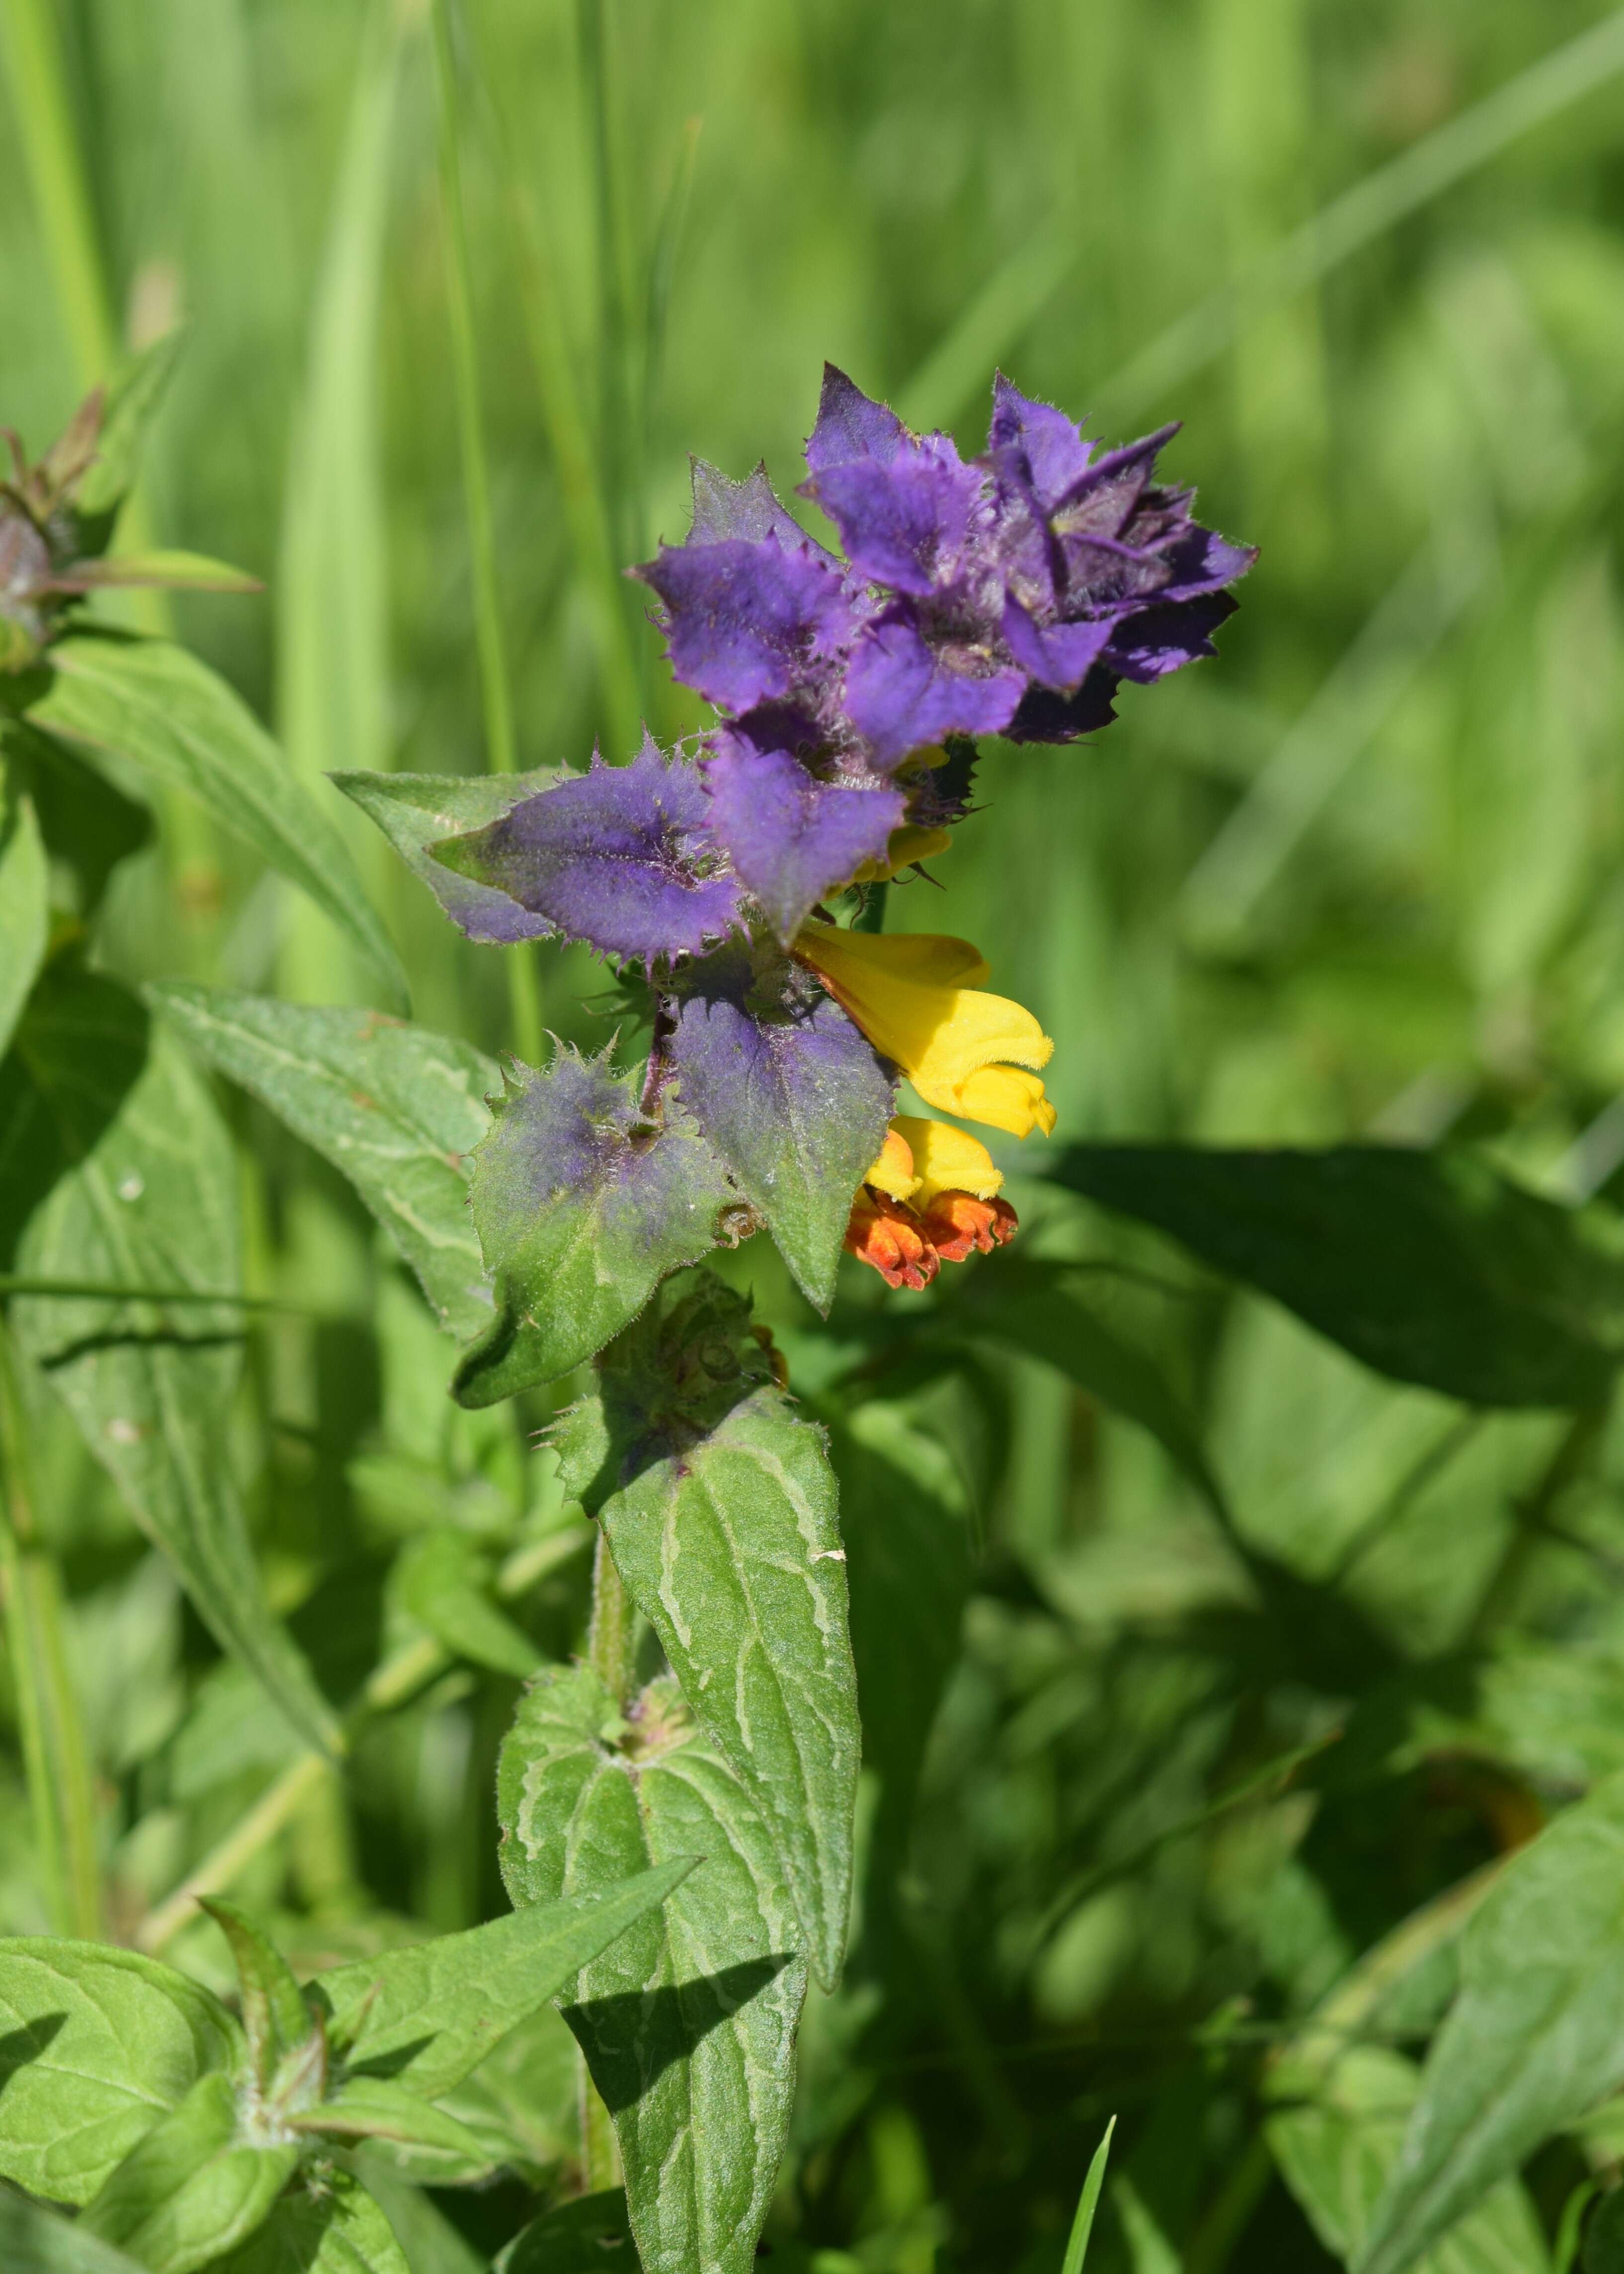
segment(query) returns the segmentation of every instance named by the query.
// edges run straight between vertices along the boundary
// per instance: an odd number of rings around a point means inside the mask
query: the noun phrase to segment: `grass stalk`
[[[432,13],[439,99],[439,150],[451,350],[472,579],[476,634],[488,771],[509,775],[518,770],[511,690],[501,617],[488,466],[481,413],[481,389],[463,198],[459,101],[447,0],[433,0]],[[540,1057],[543,1035],[541,1003],[536,967],[530,951],[523,945],[507,958],[515,1045],[521,1057],[534,1064]]]
[[[69,1936],[94,1940],[102,1930],[94,1781],[79,1704],[67,1660],[61,1577],[56,1560],[40,1537],[26,1413],[8,1330],[0,1323],[0,1579],[4,1582],[5,1630],[12,1661],[27,1785],[56,1931]]]

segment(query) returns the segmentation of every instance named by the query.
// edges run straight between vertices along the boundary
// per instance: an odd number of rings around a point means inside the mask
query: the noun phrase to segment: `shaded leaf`
[[[498,1317],[464,1356],[454,1382],[454,1393],[465,1405],[490,1405],[539,1381],[555,1378],[596,1354],[641,1311],[660,1280],[715,1246],[726,1213],[739,1202],[718,1160],[685,1114],[670,1108],[658,1125],[641,1112],[632,1079],[612,1072],[606,1062],[563,1052],[542,1073],[517,1065],[508,1073],[492,1129],[475,1153],[471,1204],[485,1261],[496,1282]]]
[[[489,1321],[490,1307],[476,1235],[467,1210],[468,1160],[490,1126],[483,1096],[500,1081],[497,1067],[470,1045],[363,1010],[309,1007],[179,983],[151,987],[148,998],[214,1067],[248,1088],[347,1178],[414,1271],[442,1324],[462,1336]]]
[[[0,2263],[10,2274],[146,2274],[137,2263],[117,2248],[86,2232],[81,2225],[45,2206],[27,2202],[0,2186]]]
[[[34,992],[11,1053],[0,1068],[0,1254],[14,1246],[17,1269],[43,1278],[232,1293],[240,1286],[237,1160],[210,1094],[182,1053],[117,983],[63,962]],[[335,1724],[301,1655],[267,1606],[224,1439],[240,1364],[241,1314],[231,1306],[53,1299],[20,1300],[12,1306],[19,1345],[47,1374],[138,1522],[165,1555],[216,1638],[253,1672],[297,1727],[320,1745],[333,1744]]]
[[[401,2081],[424,2099],[436,2098],[473,2069],[502,2036],[538,2007],[549,2002],[587,1962],[664,1900],[694,1866],[691,1855],[607,1887],[322,1973],[310,1987],[324,1997],[330,2016],[329,2036],[351,2079],[365,2074]]]
[[[229,685],[188,651],[165,644],[76,632],[52,645],[50,685],[28,713],[33,724],[56,735],[119,754],[165,785],[192,794],[311,898],[364,958],[396,1007],[406,1007],[407,990],[402,968],[337,827],[289,770],[280,749]]]
[[[1325,2247],[1341,2259],[1353,2259],[1364,2245],[1379,2199],[1398,2158],[1407,2116],[1416,2099],[1419,2078],[1413,2064],[1384,2048],[1360,2047],[1345,2053],[1308,2100],[1270,2117],[1265,2128],[1268,2144],[1282,2176]],[[1417,2263],[1420,2274],[1543,2274],[1550,2261],[1539,2221],[1525,2190],[1513,2179],[1500,2182]]]
[[[305,2192],[292,2191],[277,2202],[256,2235],[211,2270],[211,2274],[410,2274],[408,2261],[381,2207],[353,2173],[328,2165]]]
[[[213,1994],[155,1960],[115,1947],[29,1938],[0,1940],[0,2176],[49,2201],[80,2206],[94,2195],[113,2169],[162,2115],[177,2106],[201,2075],[237,2067],[246,2050],[237,2024]]]
[[[239,2135],[236,2094],[228,2077],[214,2073],[199,2079],[177,2109],[154,2126],[112,2172],[80,2217],[84,2230],[124,2248],[154,2274],[191,2274],[246,2239],[263,2222],[298,2164],[297,2144],[255,2145]]]
[[[9,776],[32,800],[49,859],[69,875],[64,879],[73,902],[73,912],[84,920],[95,911],[114,868],[152,840],[154,824],[150,809],[118,788],[88,757],[32,727],[26,719],[0,712],[0,745]]]
[[[1515,1185],[1475,1156],[1350,1144],[1321,1151],[1230,1151],[1184,1147],[1068,1147],[1047,1171],[1052,1180],[1172,1234],[1217,1269],[1262,1290],[1378,1371],[1477,1404],[1583,1406],[1605,1398],[1624,1343],[1624,1230],[1604,1209],[1566,1210]]]
[[[1430,2049],[1417,2101],[1357,2262],[1360,2274],[1401,2274],[1546,2138],[1577,2120],[1624,2082],[1624,2042],[1616,2022],[1624,1994],[1624,1919],[1619,1891],[1624,1881],[1624,1778],[1614,1777],[1568,1811],[1511,1860],[1470,1922],[1460,1943],[1461,1992]]]
[[[0,765],[0,1058],[4,1058],[44,959],[49,931],[49,884],[45,848],[32,800],[14,791],[4,767]]]
[[[846,1547],[853,1643],[861,1711],[864,1760],[883,1781],[875,1839],[886,1871],[898,1868],[898,1849],[905,1844],[929,1734],[945,1683],[959,1653],[959,1630],[971,1577],[963,1492],[949,1456],[897,1409],[876,1404],[861,1409],[831,1437],[831,1453],[841,1491],[841,1533]]]
[[[545,916],[529,911],[498,886],[479,882],[432,857],[428,848],[438,841],[484,829],[561,779],[560,769],[542,769],[513,775],[432,776],[358,772],[335,772],[331,779],[380,828],[411,870],[432,891],[448,916],[472,939],[502,945],[549,936],[554,928]]]
[[[596,1673],[580,1667],[551,1670],[523,1698],[498,1769],[503,1873],[515,1902],[551,1901],[564,1890],[598,1886],[660,1858],[699,1851],[706,1859],[665,1904],[581,1972],[565,2012],[617,2127],[634,2233],[646,2274],[748,2274],[786,2136],[793,2083],[795,2029],[807,1984],[798,1926],[769,1830],[743,1782],[698,1735],[673,1682],[650,1684],[625,1719]],[[581,2235],[572,2225],[550,2235],[565,2264]],[[514,2254],[513,2263],[543,2264],[539,2235]]]
[[[605,2266],[628,2267],[628,2260],[611,2254],[629,2249],[632,2238],[624,2190],[605,2190],[555,2207],[524,2228],[496,2261],[496,2274],[601,2274]]]
[[[694,1713],[750,1792],[770,1826],[819,1977],[831,1984],[839,1972],[850,1901],[853,1813],[861,1743],[836,1487],[822,1430],[799,1418],[749,1333],[748,1304],[706,1274],[693,1290],[647,1316],[604,1359],[598,1393],[575,1409],[560,1440],[565,1491],[601,1517],[620,1577],[655,1630]]]

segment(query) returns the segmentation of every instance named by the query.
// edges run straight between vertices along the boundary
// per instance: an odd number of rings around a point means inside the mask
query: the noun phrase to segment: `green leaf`
[[[359,2075],[348,2079],[329,2099],[288,2120],[298,2131],[338,2139],[376,2139],[442,2151],[482,2165],[485,2161],[483,2142],[468,2126],[406,2086],[384,2076]]]
[[[145,2270],[116,2248],[86,2233],[82,2226],[43,2205],[27,2202],[0,2187],[0,2263],[9,2274],[145,2274]]]
[[[352,2173],[330,2164],[312,2178],[307,2192],[291,2192],[278,2202],[253,2237],[211,2270],[209,2274],[412,2274],[407,2259],[380,2205]]]
[[[233,1292],[240,1286],[237,1161],[212,1096],[181,1052],[122,987],[70,962],[54,965],[34,994],[11,1055],[0,1067],[0,1249],[27,1276],[72,1282]],[[163,1551],[213,1633],[259,1677],[297,1728],[323,1747],[335,1743],[336,1725],[300,1653],[267,1607],[224,1440],[240,1364],[241,1314],[233,1307],[53,1298],[17,1301],[12,1307],[18,1344],[47,1374],[139,1525]]]
[[[440,1640],[456,1657],[523,1680],[535,1673],[542,1654],[520,1627],[494,1604],[490,1593],[495,1567],[467,1533],[441,1525],[408,1545],[398,1559],[392,1578],[392,1593],[402,1609]]]
[[[538,2007],[550,2001],[590,1959],[660,1903],[694,1866],[692,1856],[668,1862],[600,1892],[592,1892],[323,1973],[309,1986],[324,1996],[330,2014],[329,2037],[351,2077],[369,2074],[401,2080],[424,2099],[436,2098],[469,2073],[502,2037]]]
[[[1617,2024],[1624,2001],[1624,1777],[1613,1777],[1571,1808],[1514,1857],[1470,1921],[1461,1941],[1461,1991],[1431,2048],[1400,2155],[1357,2262],[1361,2274],[1400,2274],[1549,2136],[1577,2120],[1624,2082],[1624,2037]]]
[[[1419,2078],[1413,2064],[1384,2048],[1357,2047],[1343,2055],[1307,2100],[1268,2118],[1265,2135],[1280,2172],[1326,2248],[1341,2259],[1353,2259],[1365,2244],[1379,2200],[1399,2159],[1407,2116],[1416,2099]],[[1494,2188],[1417,2262],[1418,2274],[1542,2274],[1550,2259],[1537,2215],[1525,2190],[1513,2179]]]
[[[208,1992],[155,1961],[110,1946],[18,1937],[0,1942],[0,2176],[49,2201],[80,2206],[91,2198],[125,2154],[207,2074],[237,2067],[245,2056],[243,2035],[226,2009]]]
[[[207,556],[174,549],[154,549],[137,553],[126,553],[79,564],[60,581],[58,587],[79,591],[139,586],[206,591],[247,593],[261,591],[261,582],[245,572]]]
[[[0,765],[0,1058],[7,1050],[45,956],[49,922],[49,879],[45,849],[32,799],[13,792],[4,767]]]
[[[1224,1500],[1192,1419],[1170,1384],[1163,1367],[1098,1283],[1064,1273],[1064,1268],[1000,1257],[998,1270],[976,1274],[965,1291],[940,1306],[941,1329],[982,1337],[1051,1365],[1110,1409],[1132,1420],[1158,1441],[1213,1507],[1222,1510]]]
[[[620,1577],[651,1624],[695,1714],[761,1808],[775,1841],[819,1979],[832,1986],[839,1973],[850,1904],[853,1818],[861,1743],[836,1487],[822,1430],[798,1417],[748,1330],[748,1305],[708,1274],[690,1291],[651,1312],[605,1357],[599,1393],[575,1408],[560,1441],[565,1491],[601,1517]]]
[[[1106,2169],[1116,2120],[1113,2116],[1091,2161],[1085,2179],[1061,2274],[1082,2274]]]
[[[81,521],[111,520],[136,478],[150,424],[162,401],[184,333],[177,327],[124,364],[107,388],[95,456],[75,490],[74,507]]]
[[[568,1372],[598,1352],[640,1312],[662,1278],[711,1250],[740,1200],[710,1148],[674,1104],[657,1126],[641,1113],[632,1079],[613,1073],[605,1062],[561,1052],[545,1072],[518,1066],[508,1075],[493,1126],[475,1156],[471,1201],[483,1253],[496,1282],[498,1318],[463,1356],[453,1392],[465,1405],[486,1405]]]
[[[566,2013],[617,2127],[634,2231],[645,2274],[748,2274],[786,2138],[793,2089],[795,2031],[807,1983],[797,1914],[786,1896],[772,1837],[744,1782],[697,1735],[676,1686],[666,1678],[650,1685],[622,1721],[613,1697],[590,1668],[550,1670],[523,1698],[500,1759],[498,1795],[504,1875],[515,1902],[548,1902],[563,1891],[603,1885],[651,1861],[699,1850],[707,1859],[665,1903],[582,1972]],[[522,2263],[542,2266],[540,2239],[527,2246]]]
[[[518,803],[568,778],[564,768],[544,768],[523,773],[436,776],[360,772],[335,772],[330,779],[376,824],[415,876],[426,885],[448,915],[473,937],[507,945],[513,939],[515,917],[522,915],[507,893],[457,873],[430,856],[427,848],[432,843],[478,830],[502,817]]]
[[[1320,1151],[1229,1151],[1184,1147],[1069,1147],[1048,1171],[1052,1180],[1172,1234],[1217,1269],[1263,1291],[1379,1372],[1479,1405],[1579,1407],[1605,1400],[1624,1344],[1624,1226],[1602,1208],[1569,1211],[1520,1188],[1474,1156],[1350,1144]]]
[[[96,764],[60,742],[34,730],[24,719],[0,711],[0,745],[10,780],[33,802],[49,860],[68,873],[62,880],[75,914],[82,922],[94,913],[115,867],[151,841],[154,823],[150,809],[115,786]]]
[[[165,785],[191,794],[311,898],[368,962],[392,1003],[403,1010],[408,999],[404,975],[339,830],[290,771],[274,742],[229,685],[188,651],[160,641],[139,641],[81,632],[64,637],[50,648],[51,682],[27,714],[33,725],[56,735],[124,757]]]
[[[243,2241],[262,2224],[297,2165],[297,2144],[257,2145],[240,2136],[236,2094],[229,2079],[216,2073],[199,2079],[177,2108],[154,2127],[116,2168],[80,2217],[84,2230],[128,2249],[153,2274],[191,2274]]]
[[[211,1065],[249,1089],[347,1177],[416,1274],[443,1326],[460,1336],[473,1332],[491,1318],[478,1245],[468,1211],[468,1158],[490,1125],[483,1096],[500,1082],[497,1067],[470,1045],[364,1011],[304,1006],[173,982],[148,989],[149,998]]]
[[[632,2241],[625,2192],[616,2189],[598,2192],[557,2206],[523,2229],[498,2257],[494,2274],[602,2274],[605,2265],[629,2270],[627,2260],[609,2255]]]
[[[875,1837],[881,1871],[895,1871],[906,1839],[926,1743],[945,1683],[959,1654],[959,1632],[971,1577],[963,1490],[949,1454],[912,1424],[902,1409],[876,1403],[857,1409],[847,1427],[832,1433],[831,1450],[841,1492],[841,1531],[846,1549],[853,1645],[861,1708],[863,1760],[880,1774],[882,1792]]]
[[[381,2161],[378,2152],[363,2147],[356,2150],[355,2164],[370,2193],[382,2208],[412,2274],[488,2274],[488,2261],[484,2251],[477,2252],[437,2208],[432,2197],[418,2187],[403,2181]]]
[[[242,2016],[255,2077],[262,2092],[270,2090],[279,2067],[288,2056],[306,2052],[318,2033],[314,2017],[286,1960],[242,1909],[221,1896],[205,1896],[198,1900],[226,1936],[238,1973]]]

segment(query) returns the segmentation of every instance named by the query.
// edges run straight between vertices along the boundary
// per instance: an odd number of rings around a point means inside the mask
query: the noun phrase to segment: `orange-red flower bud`
[[[920,1217],[911,1209],[866,1186],[861,1188],[851,1215],[845,1240],[846,1250],[878,1270],[889,1286],[922,1290],[934,1278],[940,1266],[937,1253],[922,1234]]]
[[[1019,1224],[1016,1214],[1007,1202],[997,1197],[981,1199],[965,1191],[948,1190],[936,1195],[921,1219],[923,1236],[944,1261],[964,1261],[974,1250],[985,1254],[1013,1239]]]

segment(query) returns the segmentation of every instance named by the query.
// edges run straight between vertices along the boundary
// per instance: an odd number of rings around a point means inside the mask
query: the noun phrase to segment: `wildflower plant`
[[[85,1943],[0,1951],[0,1989],[27,2029],[61,1994],[69,2064],[97,2062],[97,2014],[134,1999],[190,2047],[162,2084],[138,2045],[128,2085],[157,2121],[119,2119],[66,2157],[39,2159],[44,2071],[0,2104],[0,2175],[80,2211],[83,2230],[162,2274],[189,2274],[244,2245],[298,2252],[300,2205],[318,2201],[369,2266],[370,2199],[343,2161],[344,2142],[387,2142],[397,2158],[477,2162],[478,2142],[443,2098],[498,2035],[558,1996],[617,2135],[630,2226],[648,2274],[745,2274],[771,2202],[792,2115],[797,2029],[809,1983],[838,1984],[853,1907],[861,1724],[830,1434],[803,1409],[772,1336],[706,1259],[764,1234],[816,1313],[829,1313],[844,1253],[907,1291],[979,1255],[991,1272],[1019,1229],[988,1143],[1054,1130],[1043,1076],[1055,1044],[966,940],[882,929],[890,883],[950,854],[981,790],[977,735],[1064,743],[1109,722],[1115,690],[1205,655],[1251,556],[1193,522],[1188,495],[1153,479],[1162,436],[1111,453],[1000,379],[986,452],[966,463],[944,434],[917,436],[833,369],[826,373],[801,493],[839,532],[840,553],[807,535],[758,471],[741,483],[696,463],[688,536],[632,572],[650,589],[673,671],[714,707],[707,732],[568,768],[480,779],[351,772],[337,778],[469,938],[527,954],[538,940],[583,945],[605,964],[623,1020],[602,1050],[492,1066],[463,1043],[389,1020],[168,982],[147,1003],[207,1061],[255,1092],[350,1177],[462,1345],[451,1386],[465,1409],[543,1394],[561,1496],[597,1526],[586,1660],[545,1672],[526,1693],[503,1751],[499,1791],[510,1919],[300,1984],[258,1923],[222,1896],[213,1909],[238,1971],[241,2019],[155,1960]],[[75,621],[82,594],[123,574],[231,581],[169,557],[104,569],[109,412],[94,396],[49,456],[0,491],[10,754],[35,766],[107,741],[171,779],[180,721],[211,756],[189,785],[334,913],[387,984],[395,975],[330,830],[290,783],[271,797],[225,691],[180,651]],[[20,1311],[19,1356],[48,1361],[91,1442],[212,1623],[324,1761],[350,1743],[253,1584],[241,1512],[167,1495],[146,1449],[199,1394],[195,1346],[145,1345],[103,1364],[81,1329],[92,1279],[174,1277],[174,1262],[82,1245],[111,1190],[135,1224],[165,1179],[162,1128],[208,1116],[177,1058],[100,1169],[64,1166],[66,1200],[29,1228],[20,1254],[46,1295]],[[147,1012],[36,937],[21,1065],[49,1060],[45,1035]],[[432,1633],[481,1585],[455,1535],[401,1581]],[[487,1599],[455,1615],[457,1648],[528,1667],[529,1645]],[[213,1300],[229,1267],[194,1236],[186,1263]],[[214,1447],[230,1374],[213,1391]]]

